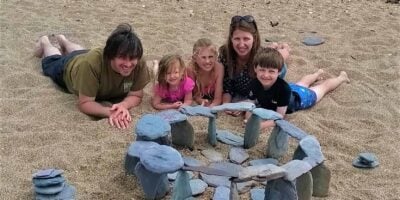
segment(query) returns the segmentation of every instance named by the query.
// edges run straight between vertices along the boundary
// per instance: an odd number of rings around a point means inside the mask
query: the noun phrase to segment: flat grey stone
[[[157,116],[159,116],[165,120],[169,123],[172,124],[178,122],[186,121],[187,120],[187,116],[178,111],[174,109],[169,109],[171,110],[166,110],[156,113]]]
[[[285,120],[276,120],[275,122],[277,126],[281,128],[281,129],[292,137],[296,138],[296,139],[300,140],[307,136],[308,136],[308,134],[299,128],[297,127]]]
[[[205,166],[206,164],[205,162],[195,159],[195,158],[183,156],[183,160],[185,165],[188,166],[196,167],[201,166]]]
[[[62,191],[64,187],[64,182],[63,182],[59,184],[58,184],[45,187],[41,187],[35,186],[34,187],[35,192],[39,194],[44,194],[51,195],[56,194]]]
[[[273,180],[272,180],[267,183],[265,190],[265,199],[268,200],[298,200],[298,198],[296,188],[294,182],[285,180],[281,178]]]
[[[201,154],[204,156],[212,162],[218,162],[223,160],[223,158],[222,154],[212,149],[206,149],[202,151],[201,150]]]
[[[230,193],[230,189],[227,187],[221,186],[216,188],[213,196],[213,200],[229,200]]]
[[[267,158],[265,159],[261,159],[253,160],[249,161],[249,164],[252,166],[260,165],[264,165],[269,164],[278,165],[278,160],[277,160],[273,158]]]
[[[212,113],[216,113],[222,111],[228,110],[237,111],[250,111],[256,108],[255,104],[250,102],[241,102],[237,103],[225,103],[221,105],[212,107],[211,110]]]
[[[308,36],[304,38],[302,42],[304,44],[308,46],[316,46],[324,43],[325,41],[324,39],[318,36]]]
[[[284,118],[282,116],[282,115],[274,111],[265,109],[263,108],[256,108],[251,111],[251,112],[259,117],[264,120],[276,120]]]
[[[65,178],[61,175],[59,175],[54,177],[45,179],[43,178],[34,178],[32,179],[34,186],[41,187],[45,187],[53,185],[57,185],[65,182]]]
[[[229,158],[232,162],[237,164],[241,164],[250,157],[249,156],[249,155],[243,148],[233,147],[230,150],[229,154]]]
[[[187,172],[180,170],[179,169],[178,173],[174,186],[173,190],[172,199],[177,200],[184,199],[188,198],[192,196],[192,192],[191,187],[189,181],[189,176]]]
[[[155,142],[149,141],[136,141],[130,144],[132,145],[129,146],[127,154],[131,156],[138,157],[139,159],[140,155],[140,152],[142,152],[148,149],[159,146],[159,144]]]
[[[216,125],[216,118],[212,117],[209,118],[208,127],[208,140],[209,144],[212,144],[210,145],[215,146],[217,144],[217,140]]]
[[[146,150],[140,153],[140,161],[147,170],[158,173],[169,173],[174,172],[182,167],[184,164],[183,160],[180,153],[172,147],[163,145],[160,145]]]
[[[33,174],[33,178],[39,179],[41,178],[46,179],[55,177],[60,175],[64,173],[64,171],[63,170],[55,169],[49,168],[51,169],[47,169],[39,170],[35,173]]]
[[[194,179],[189,181],[192,193],[193,196],[198,195],[204,193],[207,187],[208,187],[207,183],[200,179]]]
[[[223,143],[230,145],[237,146],[243,146],[244,142],[244,141],[243,137],[242,137],[237,134],[235,134],[229,131],[225,130],[217,130],[217,139]]]
[[[265,189],[259,188],[254,188],[250,190],[250,199],[253,200],[264,200],[265,194]]]
[[[216,116],[210,111],[212,110],[208,107],[205,107],[200,105],[196,106],[188,106],[184,105],[179,108],[179,111],[184,114],[191,116],[201,116],[210,117],[214,118]]]
[[[177,171],[173,173],[168,173],[167,176],[169,181],[175,181],[179,171]],[[194,175],[192,171],[185,171],[188,173],[189,179],[192,179]]]
[[[239,172],[239,179],[247,179],[253,177],[261,177],[265,178],[269,180],[275,179],[283,177],[287,175],[287,173],[285,169],[271,164],[265,164],[267,165],[262,165],[250,166],[243,168],[244,169]]]
[[[283,168],[287,171],[287,175],[285,177],[286,180],[293,181],[298,177],[305,173],[306,173],[312,169],[311,165],[308,164],[308,163],[301,160],[293,160],[281,166]]]
[[[221,186],[230,187],[231,184],[230,177],[223,176],[209,175],[202,173],[200,173],[200,178],[204,181],[210,186],[215,187]]]
[[[158,138],[167,136],[171,131],[171,127],[169,123],[161,117],[153,114],[144,114],[138,121],[136,125],[136,131],[137,136],[145,140],[153,140],[158,139]]]
[[[322,153],[320,145],[317,139],[313,136],[309,135],[300,140],[299,144],[302,149],[307,156],[311,158],[315,159],[318,164],[322,163],[325,159]]]
[[[357,158],[356,157],[353,161],[353,165],[354,167],[363,168],[374,168],[378,166],[379,165],[379,161],[377,160],[376,155],[372,153],[367,153],[368,152],[364,153],[360,153]]]
[[[242,194],[248,192],[252,187],[256,185],[256,182],[251,180],[252,181],[241,182],[237,183],[237,191],[240,193],[238,194]]]
[[[214,162],[216,163],[212,163],[208,166],[211,168],[216,169],[227,172],[229,174],[235,174],[236,176],[240,173],[239,172],[244,168],[240,165],[228,162]]]
[[[35,193],[35,200],[56,200],[54,199],[61,200],[70,200],[75,199],[76,191],[75,187],[68,184],[64,184],[64,188],[59,193],[50,195],[42,194]]]

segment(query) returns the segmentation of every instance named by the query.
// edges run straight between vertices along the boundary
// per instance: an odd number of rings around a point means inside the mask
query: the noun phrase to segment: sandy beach
[[[117,0],[113,1],[97,0],[90,1],[72,0],[55,1],[13,0],[0,0],[0,92],[0,199],[33,199],[32,173],[40,169],[53,167],[65,170],[64,175],[77,190],[77,199],[143,199],[143,192],[135,177],[125,175],[123,166],[125,154],[129,145],[135,139],[134,132],[135,123],[142,114],[157,112],[150,106],[151,84],[145,88],[145,96],[141,105],[131,110],[133,122],[129,129],[121,130],[110,127],[106,119],[96,120],[80,112],[76,106],[77,97],[63,92],[55,86],[50,79],[42,74],[40,60],[32,55],[35,42],[40,35],[62,34],[88,48],[102,47],[111,31],[120,23],[126,22],[132,25],[142,41],[146,57],[150,59],[158,58],[167,53],[174,52],[190,57],[194,41],[205,36],[219,46],[226,41],[231,16],[252,14],[257,21],[263,45],[267,44],[266,40],[287,42],[292,50],[288,65],[287,81],[296,81],[302,76],[320,69],[325,71],[324,78],[335,76],[343,70],[348,73],[351,83],[342,85],[311,109],[288,115],[287,120],[318,139],[326,159],[325,163],[332,172],[329,196],[325,198],[312,198],[328,200],[348,199],[365,200],[391,200],[400,199],[400,90],[400,5],[388,3],[383,0],[328,0],[324,1],[302,0],[211,1],[167,0]],[[207,119],[192,116],[191,121],[196,133],[196,146],[194,151],[180,150],[183,155],[204,159],[199,151],[211,147],[206,141]],[[377,155],[381,166],[370,171],[352,167],[352,161],[360,152],[371,152]],[[217,120],[218,128],[243,133],[240,119],[221,114]],[[251,159],[263,158],[269,132],[265,131],[262,135],[257,145],[248,151]],[[303,38],[311,35],[325,38],[325,43],[318,46],[307,46],[302,43]],[[288,154],[280,163],[286,163],[297,146],[297,141],[291,140]],[[220,142],[215,149],[227,155],[230,147]],[[199,199],[210,199],[214,189],[210,187]],[[240,199],[250,199],[249,194],[243,194]],[[272,28],[271,22],[279,24]]]

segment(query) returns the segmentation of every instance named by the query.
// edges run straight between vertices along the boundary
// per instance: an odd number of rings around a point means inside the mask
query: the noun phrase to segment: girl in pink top
[[[191,105],[192,101],[192,91],[194,87],[194,82],[191,78],[186,75],[186,70],[185,65],[181,56],[174,54],[170,54],[165,56],[160,60],[158,69],[157,78],[157,82],[154,88],[154,94],[152,100],[152,106],[156,109],[160,110],[171,109],[176,109],[184,105]]]
[[[195,81],[196,86],[194,90],[194,100],[199,104],[210,107],[222,104],[222,83],[224,74],[224,70],[222,64],[217,61],[218,52],[214,44],[209,39],[203,38],[196,41],[193,48],[193,52],[192,59],[189,65],[189,74]]]

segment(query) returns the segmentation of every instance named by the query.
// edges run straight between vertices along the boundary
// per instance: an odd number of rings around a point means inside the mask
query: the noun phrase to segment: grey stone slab
[[[45,169],[39,170],[35,173],[33,174],[33,178],[39,179],[41,178],[46,179],[55,177],[60,175],[64,173],[64,171],[62,170],[50,168],[51,169]]]
[[[65,178],[61,175],[59,175],[54,177],[45,179],[43,178],[34,178],[32,179],[34,186],[41,187],[45,187],[53,185],[57,185],[65,182]]]
[[[243,147],[247,149],[248,149],[255,146],[257,143],[259,136],[260,132],[260,128],[261,118],[256,115],[252,114],[248,120],[245,127],[244,139],[244,143]]]
[[[51,195],[56,194],[62,191],[64,187],[65,182],[62,182],[62,183],[54,185],[43,187],[34,186],[34,191],[39,194],[44,194]]]
[[[158,173],[169,173],[174,172],[182,167],[184,164],[183,160],[180,153],[172,147],[163,145],[160,145],[153,148],[149,149],[148,149],[140,153],[140,161],[147,170]]]
[[[158,139],[158,138],[167,136],[171,131],[171,127],[169,123],[161,117],[157,115],[151,114],[144,114],[138,121],[136,125],[136,129],[135,131],[137,135],[137,136],[145,140],[153,140]]]
[[[230,189],[227,187],[221,186],[216,188],[213,196],[213,200],[229,200],[230,193]]]
[[[179,122],[186,121],[188,117],[186,116],[188,115],[183,114],[180,112],[174,109],[169,109],[171,110],[166,110],[155,113],[155,115],[159,116],[165,120],[169,123],[171,124]]]
[[[251,112],[259,117],[263,120],[276,120],[284,118],[282,116],[282,115],[274,111],[265,109],[263,108],[256,108],[251,111]]]
[[[222,111],[228,110],[237,111],[250,111],[256,108],[255,104],[250,102],[241,102],[237,103],[225,103],[221,105],[212,107],[211,110],[212,113],[216,113]]]
[[[265,159],[261,159],[253,160],[249,161],[249,164],[252,166],[260,165],[264,165],[269,164],[278,165],[278,160],[277,160],[273,158],[267,158]]]
[[[225,130],[217,130],[217,139],[223,143],[234,146],[243,146],[244,142],[244,141],[243,137],[242,137],[237,134],[235,134],[229,131]]]
[[[308,46],[315,46],[323,44],[325,41],[322,37],[316,36],[308,36],[303,39],[302,43]]]
[[[313,178],[311,174],[311,172],[306,172],[306,173],[302,175],[295,180],[296,185],[297,195],[299,200],[311,200],[313,192]]]
[[[361,153],[354,159],[352,163],[354,167],[363,168],[374,168],[378,166],[379,164],[379,163],[378,159],[377,159],[375,154],[366,152],[365,153]]]
[[[313,159],[315,159],[318,164],[322,163],[325,159],[322,153],[322,151],[320,145],[320,144],[317,139],[313,136],[309,135],[300,140],[299,144],[302,149],[307,156]]]
[[[296,188],[294,182],[285,180],[281,178],[273,180],[272,180],[267,183],[265,190],[265,200],[298,200],[298,198]]]
[[[205,166],[206,164],[205,162],[195,159],[195,158],[183,156],[183,160],[185,165],[188,166],[196,167],[201,166]]]
[[[229,189],[230,189],[229,200],[240,200],[240,197],[238,191],[238,187],[236,183],[235,182],[231,182],[231,185]]]
[[[208,140],[209,144],[213,145],[211,146],[216,146],[217,142],[216,124],[216,118],[212,117],[209,118],[208,129]]]
[[[194,131],[193,127],[190,123],[189,121],[180,121],[182,122],[178,122],[171,124],[171,134],[172,144],[183,147],[188,147],[186,148],[193,149],[194,147]]]
[[[218,152],[213,149],[206,149],[202,151],[201,150],[201,154],[211,161],[212,162],[219,162],[223,160],[224,160],[224,159],[221,153]]]
[[[261,188],[254,188],[250,190],[250,199],[253,200],[264,200],[265,196],[265,189]]]
[[[208,166],[211,168],[216,169],[227,172],[229,174],[235,174],[237,178],[239,172],[244,168],[240,165],[228,162],[214,162],[216,163],[212,163]]]
[[[287,171],[287,175],[285,177],[286,180],[293,181],[298,177],[307,172],[311,170],[313,168],[308,163],[301,160],[293,160],[281,166],[283,168]]]
[[[328,196],[331,177],[331,172],[327,166],[323,163],[321,163],[321,164],[315,167],[310,171],[312,175],[313,183],[313,194],[311,195],[318,197],[324,197]]]
[[[191,188],[192,194],[192,195],[197,196],[195,195],[199,195],[205,192],[206,188],[208,187],[207,183],[200,179],[193,179],[192,181],[191,179],[189,183]]]
[[[50,195],[42,194],[35,193],[35,200],[71,200],[76,199],[76,190],[74,186],[68,184],[64,184],[64,187],[60,193]]]
[[[296,139],[300,140],[307,136],[308,136],[308,134],[299,128],[289,122],[285,120],[276,120],[275,122],[277,126],[281,128],[281,129],[292,137],[296,138]]]
[[[221,186],[230,187],[231,182],[230,179],[229,181],[230,177],[223,176],[209,175],[202,173],[200,173],[200,178],[204,181],[210,186],[215,187]]]
[[[230,150],[229,154],[229,158],[232,162],[237,164],[241,164],[249,158],[249,155],[243,148],[233,147]]]
[[[210,111],[212,110],[208,107],[205,107],[200,105],[196,106],[185,106],[187,105],[180,107],[179,110],[182,113],[191,116],[199,116],[210,117],[214,118],[216,116]]]
[[[131,144],[128,149],[127,154],[131,156],[138,157],[139,159],[140,153],[148,149],[159,146],[159,144],[151,141],[136,141],[132,143]]]
[[[239,172],[239,179],[248,179],[252,177],[263,177],[269,180],[275,179],[286,176],[287,174],[286,170],[283,168],[279,167],[275,165],[269,164],[265,164],[267,165],[262,165],[250,166],[243,168],[244,169]]]
[[[192,196],[192,192],[191,187],[189,181],[189,175],[187,172],[180,170],[179,170],[175,181],[172,195],[172,199],[175,200],[180,200],[188,198]]]

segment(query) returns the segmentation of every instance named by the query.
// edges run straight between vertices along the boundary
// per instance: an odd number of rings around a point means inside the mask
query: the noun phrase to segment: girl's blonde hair
[[[211,51],[214,53],[215,57],[216,61],[217,60],[218,54],[217,48],[216,47],[210,39],[205,38],[201,38],[196,41],[193,47],[193,53],[192,58],[190,64],[192,66],[194,75],[195,77],[198,77],[200,69],[199,65],[195,62],[195,58],[199,53],[201,49],[201,48],[205,48],[210,47]],[[196,92],[195,96],[201,95],[202,89],[202,85],[198,78],[196,78],[195,84],[196,86]],[[212,76],[215,76],[215,68],[216,67],[212,68],[211,73]],[[212,78],[216,78],[214,77],[209,77]]]
[[[183,74],[182,78],[185,77],[186,73],[186,69],[185,64],[181,56],[177,54],[168,54],[164,56],[163,56],[160,61],[157,75],[157,79],[159,86],[167,88],[168,86],[168,84],[165,78],[173,63],[174,64],[175,62],[179,62],[179,71]]]

